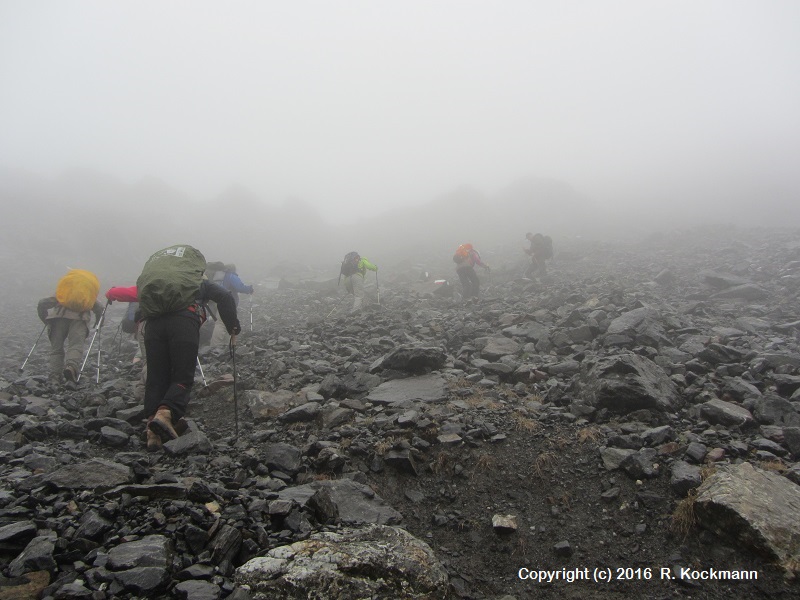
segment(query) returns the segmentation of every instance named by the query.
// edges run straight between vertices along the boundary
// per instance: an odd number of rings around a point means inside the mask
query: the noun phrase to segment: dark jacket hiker
[[[220,286],[201,278],[205,267],[205,260],[200,252],[188,245],[170,247],[153,255],[146,265],[137,283],[140,304],[146,319],[144,338],[148,364],[148,375],[145,389],[144,408],[148,418],[147,441],[149,451],[159,449],[162,442],[179,437],[175,425],[186,412],[193,383],[199,345],[199,330],[207,315],[206,304],[210,301],[216,302],[221,319],[231,337],[231,343],[235,343],[235,337],[240,331],[235,302],[231,294]]]

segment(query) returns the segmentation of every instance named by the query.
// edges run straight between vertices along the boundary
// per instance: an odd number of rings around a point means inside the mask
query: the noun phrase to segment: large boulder
[[[755,550],[775,557],[788,571],[797,571],[800,564],[800,523],[796,517],[800,512],[800,487],[780,475],[755,468],[749,462],[720,468],[699,487],[695,504],[695,513],[700,525],[735,543],[748,546]]]
[[[624,354],[599,360],[585,369],[578,386],[580,402],[601,410],[605,408],[614,413],[626,414],[635,410],[646,409],[661,412],[671,412],[679,408],[680,398],[676,386],[660,366],[647,358],[634,354]]]
[[[353,598],[391,598],[399,600],[432,600],[448,597],[448,576],[429,546],[402,529],[385,526],[374,526],[362,529],[343,529],[337,532],[324,532],[312,535],[309,539],[270,550],[266,555],[252,559],[237,569],[234,580],[239,584],[248,586],[253,600],[325,598],[329,600],[349,600]]]

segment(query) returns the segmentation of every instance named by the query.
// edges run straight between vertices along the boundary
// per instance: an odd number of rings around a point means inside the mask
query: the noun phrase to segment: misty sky
[[[591,1],[587,2],[353,1],[246,2],[162,1],[127,2],[6,0],[0,3],[0,165],[52,177],[73,166],[99,170],[131,183],[153,175],[197,198],[208,199],[232,185],[242,185],[275,205],[292,195],[305,199],[330,219],[340,206],[365,215],[428,201],[465,183],[491,193],[523,177],[559,178],[595,198],[656,197],[667,187],[713,194],[725,186],[768,185],[800,190],[800,1]]]

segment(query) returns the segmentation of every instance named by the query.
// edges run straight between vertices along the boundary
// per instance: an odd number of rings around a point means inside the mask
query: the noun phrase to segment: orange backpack
[[[77,312],[83,312],[91,309],[95,304],[100,287],[99,281],[95,275],[88,271],[77,269],[73,269],[60,279],[56,288],[56,298],[59,304],[70,310]]]
[[[471,244],[463,244],[458,247],[453,257],[453,261],[458,264],[463,262],[469,257],[469,252],[472,248]]]

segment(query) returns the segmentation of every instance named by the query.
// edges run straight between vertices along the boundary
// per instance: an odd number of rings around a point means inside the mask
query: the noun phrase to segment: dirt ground
[[[364,467],[370,487],[404,516],[403,526],[431,546],[450,574],[454,597],[473,598],[548,598],[561,599],[630,597],[657,600],[673,598],[719,599],[800,598],[798,583],[787,581],[782,570],[768,559],[754,556],[752,551],[729,546],[713,534],[675,518],[678,503],[665,476],[636,482],[621,472],[607,472],[597,452],[603,437],[598,426],[581,427],[568,423],[545,422],[510,416],[507,409],[482,396],[470,402],[488,418],[515,418],[514,430],[502,441],[470,448],[467,444],[430,451],[415,477],[389,468],[378,474]],[[191,414],[215,439],[233,436],[233,408],[230,402],[221,403],[198,395]],[[757,581],[710,581],[678,582],[675,568],[757,570]],[[591,580],[540,582],[520,579],[519,570],[530,569],[586,574]],[[492,527],[493,515],[515,515],[518,527],[515,533],[497,534]],[[294,427],[291,434],[297,444],[320,431],[314,425]],[[553,546],[568,541],[572,555],[559,556]],[[612,581],[594,581],[596,569],[611,573]],[[619,487],[619,496],[604,502],[602,492]],[[242,422],[242,432],[251,426]]]

